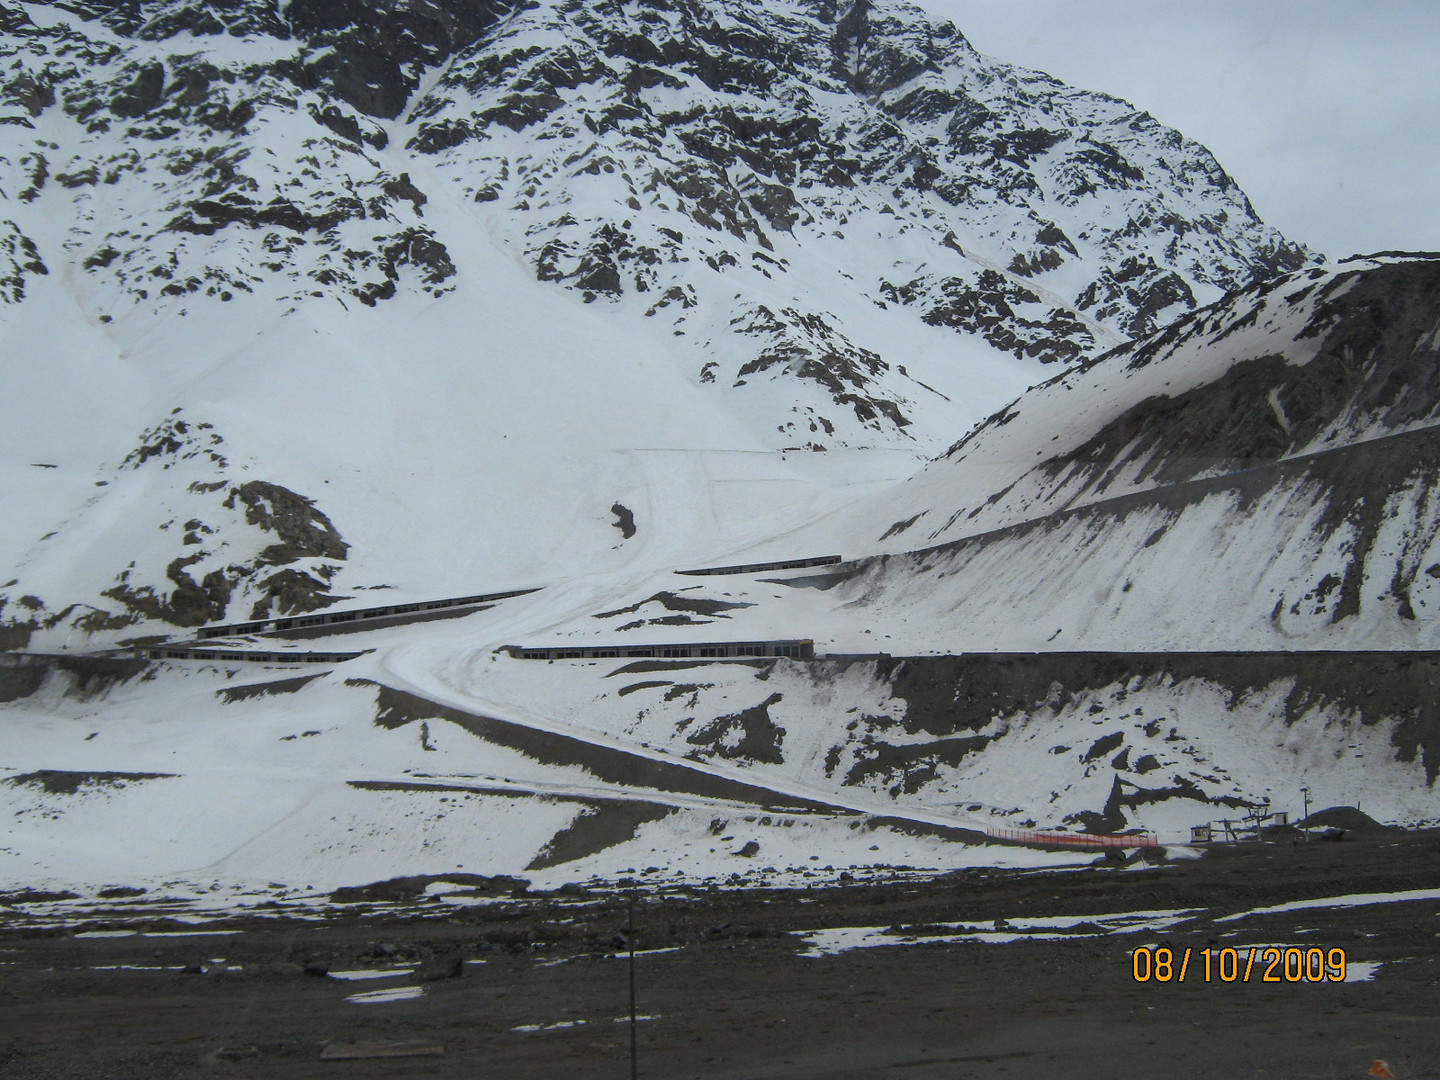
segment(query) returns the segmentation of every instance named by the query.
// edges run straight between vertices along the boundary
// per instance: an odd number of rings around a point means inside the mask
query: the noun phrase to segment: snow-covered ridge
[[[1025,393],[924,470],[799,529],[783,531],[759,546],[725,552],[724,562],[747,562],[824,549],[848,554],[848,566],[682,586],[658,574],[622,604],[549,625],[535,641],[590,641],[662,634],[695,641],[720,632],[737,640],[812,637],[818,653],[941,654],[1000,651],[1427,650],[1440,640],[1440,511],[1433,484],[1440,457],[1440,258],[1410,256],[1365,259],[1298,274],[1235,294],[1159,332]]]
[[[1440,341],[1440,256],[1365,257],[1256,284],[1033,388],[989,418],[906,483],[847,510],[816,529],[856,553],[923,549],[1097,503],[1351,446],[1440,424],[1440,396],[1433,381]]]

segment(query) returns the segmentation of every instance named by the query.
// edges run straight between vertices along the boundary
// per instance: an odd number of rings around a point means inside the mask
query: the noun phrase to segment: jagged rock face
[[[6,39],[13,53],[3,95],[10,108],[3,188],[42,216],[73,215],[58,257],[90,278],[97,305],[113,318],[133,306],[206,297],[224,302],[268,279],[285,278],[290,299],[329,294],[371,303],[393,294],[403,273],[415,288],[440,293],[454,271],[443,244],[421,221],[421,206],[406,178],[360,150],[385,144],[383,131],[370,120],[362,131],[353,116],[330,103],[354,84],[353,67],[337,67],[345,54],[317,29],[306,39],[299,4],[283,26],[271,5],[130,5],[78,8],[91,22],[52,8],[53,23],[13,20]],[[26,241],[23,222],[6,252],[12,267],[3,276],[12,300],[23,296],[26,274],[44,272],[43,255]],[[331,133],[332,126],[356,137],[353,143]],[[328,72],[328,91],[311,88]],[[306,68],[315,57],[319,74]]]
[[[1056,379],[968,434],[934,468],[964,470],[966,462],[983,460],[998,443],[1021,439],[1040,446],[1052,411],[1086,411],[1098,419],[1093,428],[1071,446],[1047,447],[1040,460],[982,506],[968,505],[932,532],[932,540],[950,532],[963,520],[965,531],[1005,525],[1043,505],[1063,507],[1240,471],[1436,425],[1440,418],[1440,356],[1435,333],[1440,314],[1440,259],[1432,258],[1356,260],[1264,282],[1178,320],[1162,332],[1120,348]],[[1022,461],[1012,446],[1002,453]]]
[[[200,36],[268,37],[306,42],[314,54],[302,67],[285,70],[300,88],[322,87],[332,97],[371,117],[394,118],[417,87],[420,73],[467,46],[517,5],[493,0],[461,0],[452,3],[412,2],[378,5],[340,0],[295,0],[283,5],[226,0],[217,3],[157,2],[96,3],[80,0],[68,9],[100,21],[122,38],[164,42],[184,33]],[[139,115],[159,105],[166,94],[163,66],[154,63],[143,68],[132,92],[111,108],[119,115]]]
[[[777,280],[797,271],[802,252],[838,240],[863,257],[844,267],[865,302],[911,306],[929,323],[980,335],[1004,352],[1070,361],[1123,337],[1151,331],[1171,317],[1250,279],[1302,265],[1307,254],[1259,225],[1244,198],[1207,152],[1122,103],[981,59],[953,26],[928,24],[914,9],[891,5],[806,3],[787,5],[651,3],[546,6],[502,24],[482,46],[458,58],[409,112],[419,123],[409,146],[435,156],[489,212],[526,225],[511,230],[541,274],[595,297],[669,292],[693,282],[697,263],[738,280],[720,311],[682,316],[702,355],[716,351],[716,338],[774,315],[744,292],[742,267]],[[855,366],[853,348],[830,349],[793,341],[791,373],[825,383],[837,402],[860,393],[873,399],[867,410],[900,427],[904,406],[876,407],[878,372]],[[802,339],[807,320],[838,324],[835,313],[791,309],[784,319]],[[753,360],[738,365],[740,378],[757,370]]]
[[[258,290],[291,305],[331,300],[375,305],[405,291],[443,297],[455,284],[455,248],[483,236],[520,253],[535,275],[593,302],[624,304],[670,328],[678,359],[718,393],[777,382],[797,388],[777,420],[778,443],[905,439],[912,401],[931,392],[901,372],[887,334],[861,328],[848,312],[858,305],[978,337],[1013,355],[1068,363],[1156,327],[1227,289],[1304,264],[1309,254],[1260,224],[1243,195],[1207,152],[1125,103],[979,57],[956,29],[901,3],[725,0],[343,3],[335,0],[81,3],[6,13],[0,99],[6,150],[0,157],[0,297],[21,303],[32,280],[57,270],[76,275],[86,303],[113,319],[136,307],[177,312]],[[426,215],[444,192],[469,220]]]

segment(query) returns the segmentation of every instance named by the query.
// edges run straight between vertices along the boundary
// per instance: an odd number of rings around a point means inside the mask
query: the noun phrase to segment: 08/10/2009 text
[[[1347,957],[1343,948],[1330,949],[1269,946],[1246,946],[1196,950],[1188,947],[1181,952],[1166,946],[1136,948],[1132,954],[1132,976],[1137,983],[1217,982],[1316,983],[1326,982],[1343,983],[1346,978]]]

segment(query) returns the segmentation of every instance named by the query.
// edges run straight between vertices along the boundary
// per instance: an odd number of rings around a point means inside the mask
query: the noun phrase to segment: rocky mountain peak
[[[78,3],[11,18],[12,59],[3,85],[15,142],[4,190],[50,220],[70,220],[57,250],[46,250],[15,216],[6,292],[19,299],[38,268],[73,264],[110,317],[134,303],[162,312],[203,297],[222,301],[276,281],[292,299],[379,302],[404,290],[444,295],[457,271],[451,248],[472,238],[422,219],[425,198],[458,204],[483,237],[521,249],[536,277],[670,325],[679,362],[716,387],[746,388],[763,371],[782,437],[846,428],[842,441],[906,438],[904,420],[930,392],[899,373],[885,338],[841,314],[854,305],[897,311],[889,322],[946,328],[1021,358],[1069,363],[1144,332],[1247,281],[1298,267],[1312,256],[1260,224],[1241,192],[1206,151],[1122,102],[980,57],[957,30],[900,1],[653,0],[362,4],[335,0]],[[797,313],[757,340],[760,309]]]

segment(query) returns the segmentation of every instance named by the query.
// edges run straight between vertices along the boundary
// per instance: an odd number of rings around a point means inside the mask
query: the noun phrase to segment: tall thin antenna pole
[[[628,928],[627,937],[629,949],[629,1001],[630,1023],[630,1050],[631,1080],[638,1080],[636,990],[634,911],[634,899],[633,895],[628,898]]]

